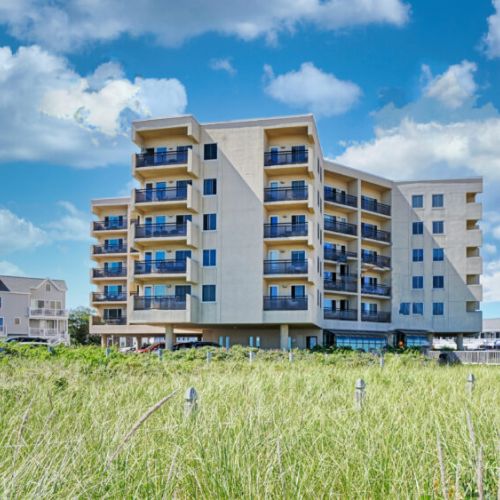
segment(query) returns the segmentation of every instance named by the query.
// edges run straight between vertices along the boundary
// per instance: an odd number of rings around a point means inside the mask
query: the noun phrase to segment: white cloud
[[[27,161],[45,160],[55,164],[90,167],[127,161],[127,153],[133,149],[127,134],[130,120],[155,114],[179,114],[185,111],[187,100],[184,86],[177,79],[125,79],[118,63],[106,63],[98,67],[92,75],[82,76],[72,70],[66,59],[52,54],[36,46],[20,47],[14,54],[9,47],[0,48],[0,125],[3,131],[0,137],[0,161],[22,160]]]
[[[484,291],[483,297],[485,302],[496,302],[500,301],[500,260],[495,260],[490,262],[485,266],[484,273],[482,278],[482,282]]]
[[[361,96],[361,90],[355,83],[340,80],[333,75],[316,68],[312,62],[304,62],[299,70],[275,76],[271,67],[267,65],[264,67],[266,83],[265,92],[274,99],[292,107],[306,109],[314,113],[318,116],[332,116],[344,113],[354,106]]]
[[[61,201],[57,204],[63,209],[63,213],[60,218],[45,225],[44,227],[52,240],[63,241],[90,241],[90,237],[89,233],[90,229],[90,215],[79,210],[70,202],[66,201]]]
[[[487,55],[491,58],[495,58],[500,57],[500,0],[493,0],[493,4],[495,11],[487,20],[488,24],[488,31],[484,38],[484,43]]]
[[[4,261],[0,261],[0,275],[15,276],[25,276],[25,273],[16,265],[10,262],[3,260]]]
[[[477,68],[476,64],[465,60],[458,64],[452,65],[442,74],[433,78],[430,69],[427,65],[422,66],[423,72],[429,80],[425,90],[425,95],[438,100],[445,106],[452,109],[456,109],[463,105],[465,101],[472,98],[475,94],[477,89],[477,85],[473,78]]]
[[[216,71],[224,71],[228,73],[229,75],[233,76],[235,75],[237,71],[236,70],[233,66],[230,58],[221,58],[217,59],[212,59],[210,62],[210,68]]]
[[[0,254],[6,254],[16,252],[22,250],[34,249],[39,246],[45,244],[48,240],[46,232],[42,229],[36,226],[29,221],[18,216],[9,210],[0,208]]]
[[[493,255],[497,253],[497,246],[489,243],[485,243],[483,246],[483,250],[486,255]]]
[[[251,2],[244,0],[202,2],[191,0],[180,2],[169,2],[167,9],[162,0],[147,0],[140,2],[129,0],[68,0],[64,2],[54,2],[50,0],[4,0],[0,6],[0,23],[6,24],[11,35],[23,41],[34,42],[58,51],[73,50],[89,42],[113,40],[124,34],[134,36],[151,35],[160,43],[168,46],[177,45],[187,39],[207,33],[214,32],[238,37],[244,40],[252,40],[262,36],[273,43],[281,32],[294,30],[298,25],[309,24],[325,30],[334,30],[369,24],[386,24],[401,26],[408,22],[410,7],[401,0],[272,0],[255,0]]]

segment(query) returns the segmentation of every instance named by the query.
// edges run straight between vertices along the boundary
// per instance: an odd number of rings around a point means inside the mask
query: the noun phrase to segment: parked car
[[[50,344],[49,343],[46,339],[38,337],[19,336],[17,337],[11,337],[6,340],[6,343],[18,343],[23,344],[38,345],[42,345],[46,346]]]
[[[193,342],[184,342],[178,343],[173,345],[173,350],[188,349],[192,348],[213,347],[220,347],[218,343],[207,341],[195,341]]]
[[[136,352],[141,353],[149,353],[157,351],[159,349],[165,349],[165,342],[159,342],[155,343],[137,350]]]

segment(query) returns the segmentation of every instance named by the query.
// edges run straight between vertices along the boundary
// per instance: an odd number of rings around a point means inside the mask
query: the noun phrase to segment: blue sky
[[[69,306],[88,305],[90,199],[125,194],[130,188],[130,153],[134,150],[128,139],[128,126],[132,118],[192,112],[201,122],[310,112],[316,113],[324,154],[350,165],[395,178],[485,176],[485,277],[485,316],[500,316],[500,212],[500,114],[500,1],[431,0],[328,0],[232,2],[186,0],[180,5],[166,7],[160,0],[147,0],[140,11],[132,0],[75,1],[18,0],[0,5],[0,170],[0,272],[63,278],[69,283]]]

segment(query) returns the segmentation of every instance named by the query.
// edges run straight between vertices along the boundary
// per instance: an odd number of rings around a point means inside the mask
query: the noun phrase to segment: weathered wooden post
[[[475,377],[473,373],[469,373],[468,377],[467,378],[467,390],[469,395],[471,396],[474,390],[475,384]]]
[[[366,394],[366,385],[364,380],[362,379],[358,379],[355,384],[355,406],[356,410],[360,411],[363,407],[364,402]]]
[[[385,364],[384,353],[382,352],[381,351],[379,360],[380,366],[380,368],[383,368]]]
[[[209,363],[210,365],[212,358],[212,353],[211,351],[207,351],[206,361],[208,365]]]
[[[291,351],[292,347],[292,339],[289,335],[287,342],[288,346],[288,351]]]
[[[163,349],[159,348],[158,351],[158,357],[161,362],[163,359]]]
[[[256,338],[256,348],[259,349],[260,349],[260,338],[258,335]]]
[[[184,411],[184,415],[186,419],[192,417],[197,410],[198,406],[197,400],[198,398],[197,392],[194,387],[191,387],[186,390],[185,396]]]
[[[289,351],[289,356],[288,354],[289,362],[292,363],[293,363],[294,359],[294,353],[291,351]]]
[[[249,338],[249,347],[253,348],[254,346],[254,338],[255,337],[251,336]]]
[[[105,356],[108,357],[110,356],[111,352],[111,348],[109,347],[107,347],[105,351]]]
[[[54,349],[52,345],[48,345],[47,347],[49,354],[53,355],[54,353]]]
[[[249,362],[252,363],[254,361],[255,357],[255,353],[254,351],[250,351],[249,354]]]

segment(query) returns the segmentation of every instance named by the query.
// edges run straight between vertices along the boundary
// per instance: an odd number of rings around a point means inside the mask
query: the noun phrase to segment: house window
[[[214,285],[203,285],[202,288],[202,301],[205,302],[215,302],[216,298],[216,286]]]
[[[433,251],[433,261],[444,261],[444,249],[442,248],[434,248]]]
[[[16,325],[20,325],[20,318],[18,317],[17,316],[14,320],[14,324]]]
[[[433,305],[433,315],[436,316],[440,316],[444,315],[444,303],[440,302],[434,302]]]
[[[423,262],[424,258],[424,250],[422,249],[413,249],[412,256],[413,263],[414,262]]]
[[[205,179],[204,182],[204,189],[203,194],[206,195],[216,195],[217,193],[217,179]]]
[[[203,252],[203,266],[206,267],[211,267],[216,266],[216,250],[214,249],[204,249]]]
[[[216,142],[211,144],[205,144],[204,147],[204,160],[213,160],[217,159],[217,146]]]
[[[410,303],[401,302],[400,305],[399,314],[402,315],[409,315],[410,313]]]
[[[423,303],[413,303],[412,306],[412,313],[415,315],[423,315]]]
[[[412,227],[412,231],[413,235],[422,235],[423,233],[423,222],[413,222]]]
[[[51,291],[51,288],[50,284],[46,284],[46,291],[49,292]]]
[[[432,207],[435,208],[440,208],[444,207],[444,195],[442,194],[433,194],[432,197]]]
[[[423,276],[413,276],[412,279],[412,288],[415,289],[423,289]]]
[[[413,195],[412,198],[412,208],[423,208],[423,195]]]
[[[444,221],[433,221],[432,226],[433,235],[434,234],[443,234],[444,232]]]
[[[216,214],[204,214],[203,217],[203,230],[216,230]]]
[[[436,289],[440,289],[444,288],[444,276],[433,276],[433,288]]]

